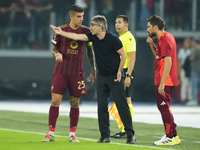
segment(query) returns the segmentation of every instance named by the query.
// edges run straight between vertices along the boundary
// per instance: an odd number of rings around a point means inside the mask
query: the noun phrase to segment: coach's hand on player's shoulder
[[[89,82],[91,82],[92,79],[92,81],[91,85],[93,85],[93,84],[96,80],[96,70],[93,70],[90,74]]]
[[[50,26],[54,31],[55,33],[60,35],[62,33],[62,29],[59,27],[55,27],[55,26],[51,24]]]
[[[118,82],[116,81],[120,82],[121,80],[121,72],[118,72],[117,75],[117,79],[114,79],[115,82]]]
[[[61,53],[56,53],[55,56],[55,60],[58,62],[62,62],[63,61],[63,57]]]

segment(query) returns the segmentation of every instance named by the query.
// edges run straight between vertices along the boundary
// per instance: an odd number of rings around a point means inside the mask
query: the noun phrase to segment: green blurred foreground
[[[190,150],[199,150],[200,144],[199,136],[200,134],[200,129],[196,128],[182,127],[178,127],[178,134],[182,141],[181,145],[169,146],[154,146],[153,142],[160,139],[164,134],[163,125],[157,125],[141,123],[133,123],[135,134],[137,141],[135,145],[126,144],[126,139],[117,139],[111,138],[111,143],[99,143],[95,142],[100,138],[100,133],[98,129],[98,120],[89,118],[80,118],[79,121],[78,127],[76,131],[76,135],[81,143],[72,143],[68,142],[69,126],[69,116],[59,116],[57,123],[55,134],[55,142],[40,142],[45,136],[48,132],[48,114],[31,113],[8,111],[0,111],[0,150],[57,150],[55,149],[62,150],[70,149],[75,150],[105,150],[109,149],[118,150],[116,149],[125,150],[141,150],[160,149],[167,150],[171,149]],[[117,127],[116,121],[111,120],[110,123],[111,134],[115,134],[115,133],[120,131]]]

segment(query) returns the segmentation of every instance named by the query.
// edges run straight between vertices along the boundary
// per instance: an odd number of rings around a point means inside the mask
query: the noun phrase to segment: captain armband
[[[86,46],[91,46],[92,44],[92,42],[86,42]]]

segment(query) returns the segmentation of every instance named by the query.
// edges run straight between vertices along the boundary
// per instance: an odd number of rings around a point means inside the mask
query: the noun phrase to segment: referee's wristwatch
[[[131,75],[127,74],[126,73],[126,77],[131,77]]]
[[[130,77],[132,80],[133,78],[134,77],[128,74],[126,74],[126,77]]]

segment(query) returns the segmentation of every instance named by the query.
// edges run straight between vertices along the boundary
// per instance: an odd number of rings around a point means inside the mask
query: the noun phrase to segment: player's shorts
[[[87,95],[87,92],[85,83],[84,78],[84,74],[80,74],[79,76],[71,76],[56,74],[53,75],[51,90],[51,93],[54,93],[64,95],[64,94],[68,88],[70,96],[78,96]]]
[[[135,74],[133,69],[131,76],[134,78],[131,78],[131,85],[128,87],[126,87],[125,92],[125,96],[128,97],[132,97],[133,95],[133,89],[134,79],[135,75],[133,74]],[[123,69],[122,74],[122,79],[124,79],[125,80],[127,69]]]

